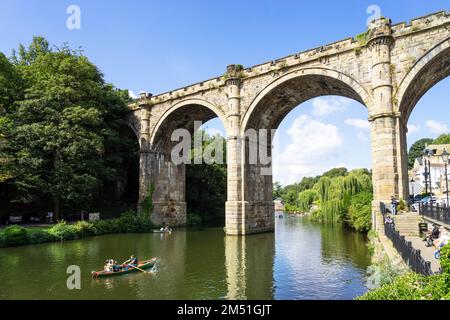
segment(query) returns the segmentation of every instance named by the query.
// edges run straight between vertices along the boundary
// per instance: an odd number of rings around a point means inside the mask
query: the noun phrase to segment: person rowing
[[[126,264],[130,266],[135,267],[138,265],[138,261],[137,257],[136,257],[133,255],[131,255],[130,259],[129,259],[123,263]]]

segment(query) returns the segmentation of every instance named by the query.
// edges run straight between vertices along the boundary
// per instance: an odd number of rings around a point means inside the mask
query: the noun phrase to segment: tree
[[[350,203],[348,210],[349,219],[349,223],[355,230],[360,231],[369,231],[371,227],[371,204],[373,197],[372,193],[364,191],[357,194],[351,198]]]
[[[433,141],[433,144],[441,145],[444,144],[450,144],[450,134],[442,134]]]
[[[203,163],[201,164],[194,164],[186,165],[186,193],[187,209],[189,216],[197,219],[207,225],[223,225],[225,218],[225,211],[224,204],[227,198],[227,168],[226,164],[215,163],[209,164]],[[203,140],[201,150],[196,150],[202,154],[207,147],[214,142],[222,143],[224,159],[226,159],[226,142],[224,138],[217,135],[213,137],[209,136],[205,131],[201,130],[195,133],[194,137],[203,136]],[[194,152],[191,152],[191,158],[193,161]]]
[[[126,156],[126,141],[120,140],[120,132],[126,124],[124,119],[127,112],[128,92],[118,90],[104,82],[102,73],[79,51],[75,51],[66,46],[51,50],[47,41],[40,37],[35,37],[28,49],[20,45],[18,54],[13,57],[16,69],[23,80],[25,95],[15,103],[15,107],[6,112],[4,123],[0,128],[0,132],[6,139],[1,151],[8,161],[0,166],[0,173],[6,173],[11,177],[10,181],[17,189],[15,200],[22,203],[31,203],[39,199],[47,199],[52,201],[55,220],[59,218],[60,208],[63,203],[77,208],[88,205],[102,184],[119,178],[120,166]]]
[[[283,189],[282,185],[278,182],[274,182],[273,187],[273,200],[276,200],[277,198],[281,198]]]
[[[415,159],[421,156],[426,145],[432,144],[433,140],[430,138],[424,138],[415,142],[410,148],[408,154],[408,166],[410,170],[414,165]]]

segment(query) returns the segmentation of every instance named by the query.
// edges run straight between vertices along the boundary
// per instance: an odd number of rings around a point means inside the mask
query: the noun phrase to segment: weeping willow
[[[361,192],[372,192],[372,186],[370,174],[366,170],[358,169],[359,170],[354,170],[345,176],[340,176],[332,178],[326,177],[321,177],[318,182],[314,185],[313,189],[316,194],[316,202],[319,208],[317,212],[314,213],[313,218],[323,222],[343,222],[348,221],[348,209],[350,205],[350,201],[352,197]],[[305,195],[299,194],[299,201],[301,196],[304,199],[308,200]]]

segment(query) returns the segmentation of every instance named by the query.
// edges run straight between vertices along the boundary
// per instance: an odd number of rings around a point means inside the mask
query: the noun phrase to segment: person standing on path
[[[394,196],[392,196],[391,199],[391,203],[392,213],[393,215],[397,215],[397,209],[398,203]]]

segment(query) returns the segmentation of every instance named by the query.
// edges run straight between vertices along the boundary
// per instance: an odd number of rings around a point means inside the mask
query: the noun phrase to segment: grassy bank
[[[0,247],[4,247],[60,241],[74,240],[96,235],[126,233],[133,233],[148,232],[155,228],[147,217],[138,215],[133,212],[125,212],[119,218],[108,220],[103,220],[90,222],[86,221],[79,221],[74,224],[67,224],[64,220],[49,228],[44,227],[40,228],[26,228],[19,226],[9,226],[0,232]]]
[[[359,300],[446,300],[450,299],[450,245],[446,245],[441,251],[440,262],[443,273],[430,276],[424,276],[410,272],[395,276],[387,283],[382,284],[379,288],[373,289],[362,296],[357,298]]]

